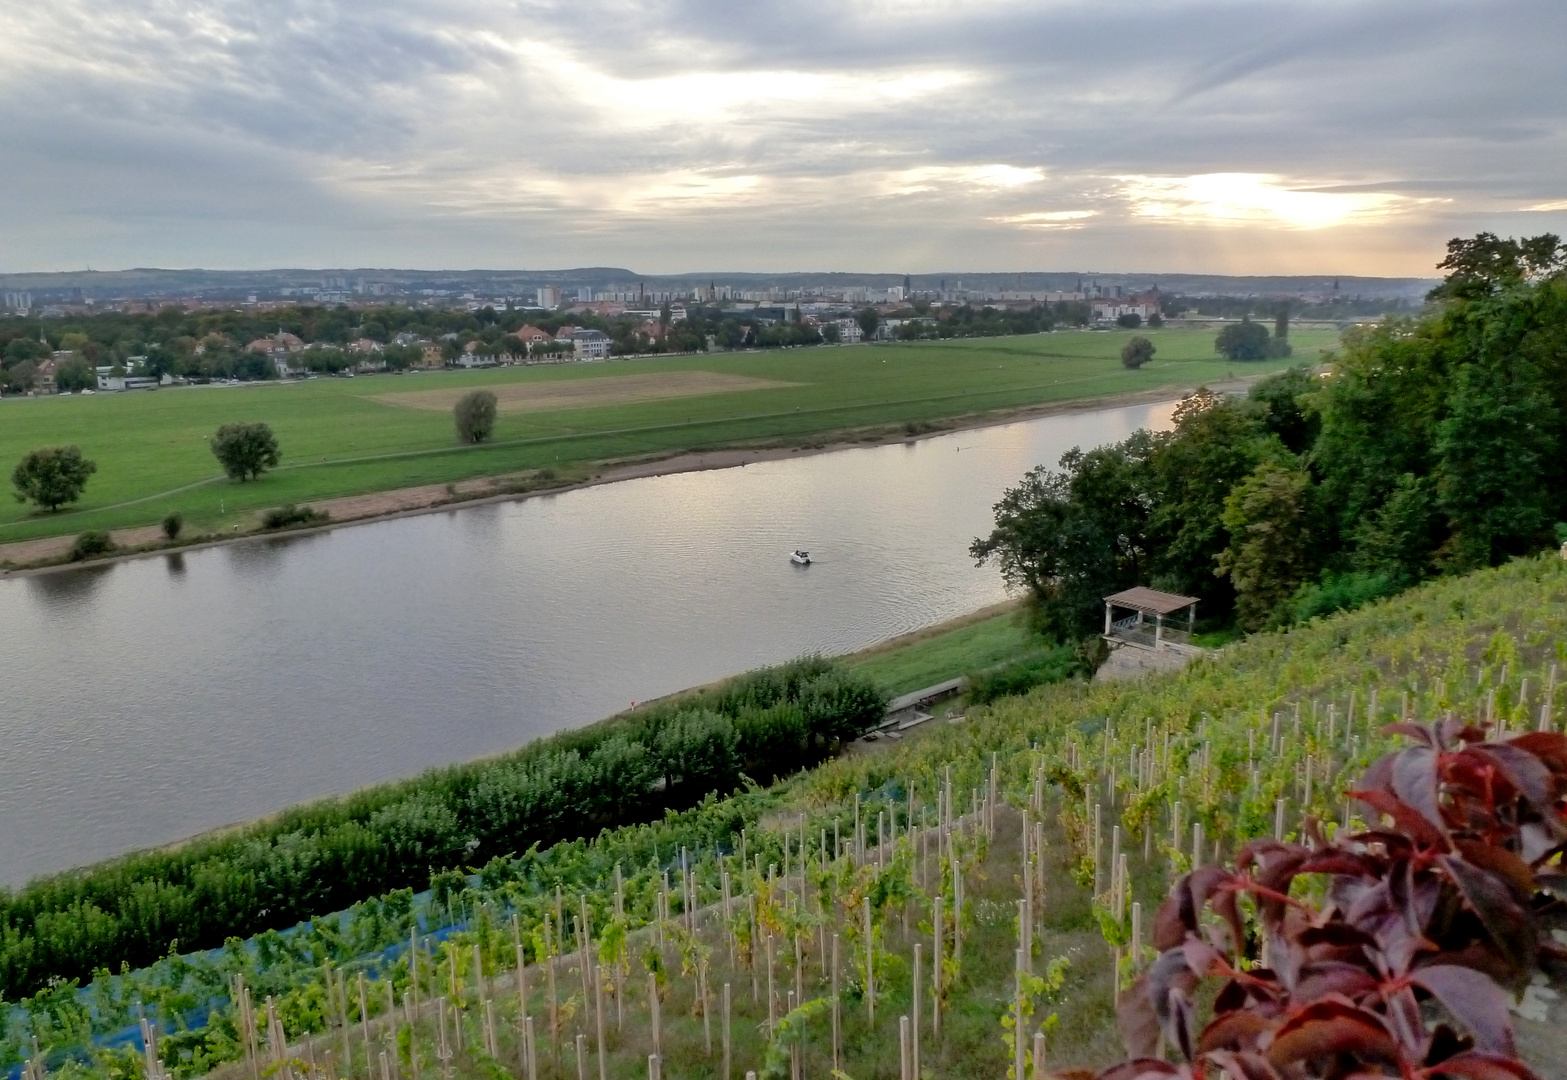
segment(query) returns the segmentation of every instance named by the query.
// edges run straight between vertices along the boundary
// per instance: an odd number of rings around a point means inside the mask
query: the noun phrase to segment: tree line
[[[1119,444],[1063,455],[1057,469],[1035,468],[997,504],[995,529],[970,547],[977,561],[998,565],[1008,581],[1031,592],[1040,629],[1067,641],[1094,631],[1102,615],[1102,596],[1137,583],[1198,597],[1209,617],[1234,618],[1247,630],[1286,624],[1383,596],[1435,575],[1467,572],[1567,539],[1567,366],[1567,248],[1553,234],[1520,241],[1483,234],[1451,241],[1428,312],[1351,330],[1323,372],[1295,368],[1256,383],[1243,400],[1200,391],[1181,402],[1169,433],[1139,432]]]
[[[434,872],[481,865],[493,858],[594,834],[607,827],[657,818],[667,811],[694,805],[709,793],[765,781],[815,762],[882,719],[886,698],[870,680],[818,657],[735,678],[723,686],[552,737],[497,759],[434,770],[411,780],[298,807],[250,827],[34,881],[16,892],[0,892],[0,993],[18,999],[55,978],[89,977],[98,968],[142,967],[169,952],[172,940],[183,950],[205,948],[305,919],[393,889],[426,886]]]

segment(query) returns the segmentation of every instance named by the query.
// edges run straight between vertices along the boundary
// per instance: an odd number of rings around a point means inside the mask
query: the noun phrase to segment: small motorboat
[[[803,566],[810,565],[811,561],[810,555],[807,551],[800,549],[795,549],[791,554],[790,558],[792,563]]]

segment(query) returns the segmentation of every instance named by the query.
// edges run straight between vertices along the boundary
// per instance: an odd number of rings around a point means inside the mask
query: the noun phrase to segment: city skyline
[[[148,266],[279,267],[635,266],[649,275],[674,276],[706,264],[746,272],[807,270],[911,273],[1056,270],[1108,265],[1123,273],[1314,274],[1432,277],[1446,239],[1485,230],[1521,236],[1567,228],[1565,77],[1551,54],[1567,32],[1567,11],[1544,2],[1338,4],[1182,2],[1151,8],[1110,3],[994,3],[982,11],[944,2],[719,5],[706,0],[514,4],[266,0],[66,0],[46,8],[0,7],[0,87],[10,105],[0,120],[10,166],[0,173],[0,272]]]

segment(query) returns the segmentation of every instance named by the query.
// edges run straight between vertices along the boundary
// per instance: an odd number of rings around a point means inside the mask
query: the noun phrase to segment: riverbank
[[[1178,389],[1278,369],[1289,360],[1236,366],[1213,354],[1212,337],[1200,330],[1147,331],[1159,350],[1154,362],[1132,371],[1120,364],[1119,350],[1130,332],[1083,331],[950,341],[694,355],[619,363],[595,363],[167,389],[155,392],[29,399],[0,403],[0,462],[13,462],[40,446],[76,444],[98,467],[80,501],[53,514],[14,503],[0,503],[0,542],[11,543],[96,531],[147,529],[177,511],[191,534],[228,535],[270,508],[507,477],[601,470],[605,462],[628,462],[730,448],[831,442],[848,433],[911,427],[1040,406]],[[207,440],[218,426],[233,421],[266,422],[276,434],[284,458],[277,468],[247,484],[225,480],[210,453]],[[453,436],[450,401],[474,388],[495,392],[500,404],[495,431],[484,444],[460,444]],[[1298,359],[1309,364],[1333,340],[1319,333],[1296,342]]]
[[[0,544],[0,579],[55,573],[160,555],[197,550],[283,536],[297,536],[459,508],[516,501],[639,478],[742,467],[749,464],[894,443],[909,443],[962,431],[1001,426],[1046,417],[1173,400],[1195,389],[1196,385],[1074,399],[899,425],[887,424],[841,430],[793,439],[750,442],[712,449],[609,459],[567,469],[546,469],[311,501],[308,505],[329,519],[320,524],[290,529],[265,529],[259,509],[221,533],[198,533],[168,542],[156,524],[110,531],[115,552],[99,558],[71,560],[75,536],[63,535]],[[1239,393],[1270,372],[1208,384],[1218,392]]]

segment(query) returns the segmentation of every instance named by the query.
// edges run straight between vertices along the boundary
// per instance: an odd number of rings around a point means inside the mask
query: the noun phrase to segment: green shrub
[[[89,530],[80,534],[76,539],[70,551],[69,558],[73,561],[79,561],[112,552],[116,547],[109,532],[100,530]]]
[[[1059,682],[1071,677],[1080,662],[1070,646],[1057,646],[985,671],[969,675],[966,696],[972,704],[987,704],[1001,697],[1023,694],[1038,686]]]
[[[183,517],[180,512],[174,511],[162,518],[161,529],[166,539],[170,541],[176,540],[181,534],[183,527]]]
[[[298,506],[293,504],[286,505],[268,510],[263,514],[262,523],[264,529],[269,530],[311,526],[321,524],[330,520],[330,514],[307,506]]]
[[[1391,575],[1384,573],[1351,572],[1337,575],[1325,574],[1319,582],[1304,584],[1296,591],[1289,604],[1289,620],[1295,623],[1304,623],[1313,618],[1341,611],[1354,610],[1375,600],[1390,596],[1401,590],[1406,583]]]

